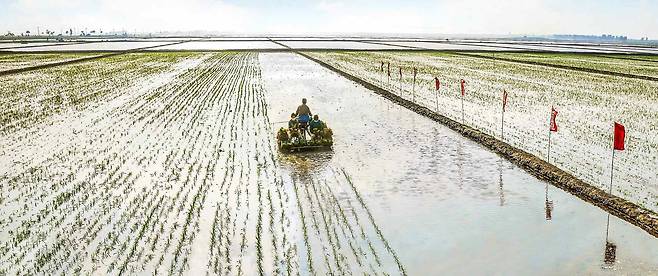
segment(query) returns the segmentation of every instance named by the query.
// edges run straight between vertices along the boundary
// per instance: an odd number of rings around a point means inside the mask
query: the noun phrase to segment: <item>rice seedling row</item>
[[[335,273],[342,274],[389,274],[399,272],[373,221],[366,218],[365,205],[350,205],[356,199],[344,180],[303,179],[282,168],[272,137],[274,132],[268,116],[267,91],[262,88],[258,53],[224,53],[207,54],[129,54],[82,64],[4,76],[2,105],[18,110],[19,117],[6,115],[2,133],[3,168],[0,172],[0,273],[53,274],[144,274],[287,275]],[[46,98],[64,94],[84,99],[52,103],[48,110],[31,110],[11,100],[18,97],[41,102]],[[32,85],[36,82],[45,82],[51,85]],[[341,189],[339,197],[333,189]]]

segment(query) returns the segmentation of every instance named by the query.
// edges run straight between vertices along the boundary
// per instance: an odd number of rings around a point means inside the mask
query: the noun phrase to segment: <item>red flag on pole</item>
[[[465,85],[466,81],[463,79],[461,79],[460,82],[461,88],[461,90],[462,98],[465,94]]]
[[[504,112],[506,107],[508,94],[505,89],[503,92],[503,112]]]
[[[614,150],[624,150],[625,148],[624,140],[625,138],[625,130],[624,126],[615,122],[614,125]]]
[[[387,65],[387,72],[389,78],[391,75],[390,66],[390,62],[388,62]]]
[[[440,88],[440,79],[439,81],[438,77],[436,77],[434,78],[435,82],[435,89],[438,91]]]
[[[552,107],[550,123],[550,131],[555,132],[557,132],[558,131],[558,127],[556,123],[556,117],[558,113],[553,107]]]

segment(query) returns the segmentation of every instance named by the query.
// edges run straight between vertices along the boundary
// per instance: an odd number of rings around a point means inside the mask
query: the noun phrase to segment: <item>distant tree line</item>
[[[27,30],[17,35],[9,30],[4,36],[6,37],[10,37],[21,36],[21,37],[28,36],[43,36],[50,37],[55,36],[55,32],[48,29],[44,30],[46,31],[39,32],[35,35],[29,30]],[[85,30],[81,31],[80,30],[79,36],[92,36],[96,34],[98,34],[102,35],[104,31],[100,30],[99,31],[93,30],[89,31]],[[69,29],[64,32],[64,34],[61,33],[61,32],[56,35],[57,37],[61,37],[65,35],[69,36],[73,36],[74,35],[74,31],[73,29]]]

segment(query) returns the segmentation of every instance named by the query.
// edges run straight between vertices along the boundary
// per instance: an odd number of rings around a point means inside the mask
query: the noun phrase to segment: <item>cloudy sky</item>
[[[658,38],[658,0],[621,1],[617,0],[427,0],[392,1],[384,0],[323,1],[319,0],[302,1],[298,0],[161,0],[157,1],[139,0],[0,0],[0,32],[12,31],[18,33],[28,30],[35,31],[38,26],[42,31],[47,28],[56,32],[70,28],[111,31],[125,30],[131,32],[186,31],[201,31],[221,33],[285,33],[290,34],[331,33],[490,34],[612,34],[642,37]]]

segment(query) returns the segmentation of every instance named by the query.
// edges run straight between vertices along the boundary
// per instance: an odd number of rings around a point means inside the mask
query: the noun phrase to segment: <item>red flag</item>
[[[439,81],[438,77],[436,77],[434,78],[435,82],[435,89],[438,91],[440,88],[440,79]]]
[[[553,107],[552,107],[550,123],[550,131],[555,132],[557,132],[558,131],[558,127],[556,123],[556,117],[558,113]]]
[[[504,112],[506,107],[508,94],[505,89],[503,92],[503,100],[502,98],[503,104],[503,112]]]
[[[391,75],[390,66],[390,62],[388,62],[387,65],[387,72],[389,78]]]
[[[462,98],[465,94],[465,85],[466,81],[463,79],[461,79],[460,82],[461,88],[461,90]]]
[[[625,138],[625,130],[624,126],[615,122],[614,125],[614,150],[624,150],[625,148],[624,140]]]

